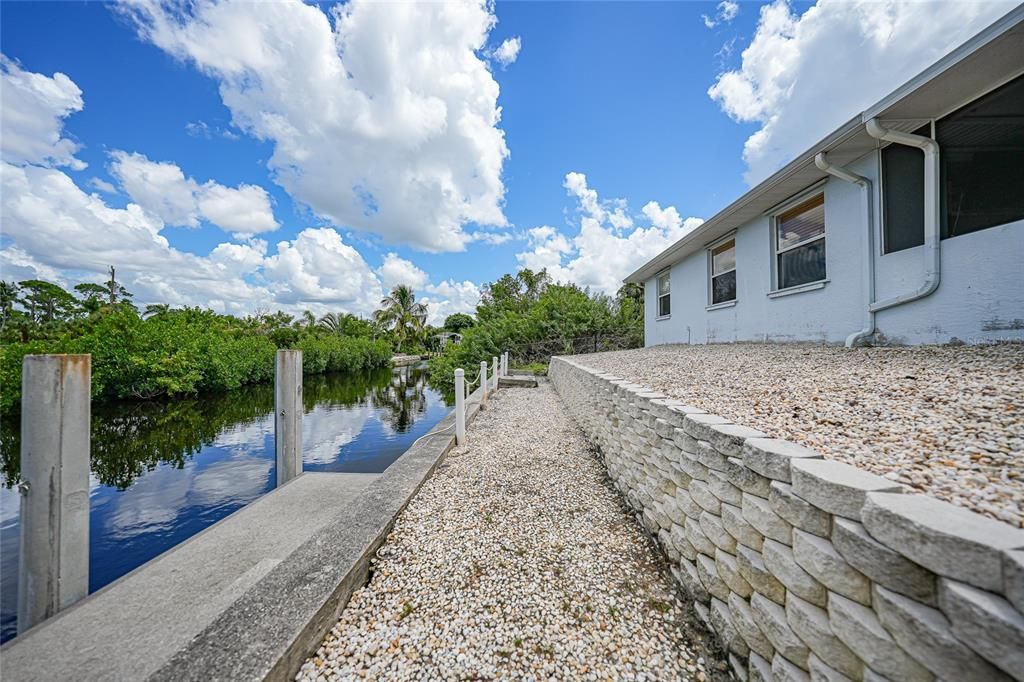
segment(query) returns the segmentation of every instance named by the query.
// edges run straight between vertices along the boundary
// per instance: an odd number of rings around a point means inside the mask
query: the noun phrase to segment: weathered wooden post
[[[20,545],[17,626],[21,633],[85,597],[88,592],[89,532],[89,498],[91,387],[91,355],[28,355],[23,358],[20,466],[21,470]]]
[[[276,485],[280,486],[302,473],[302,420],[303,414],[302,383],[303,379],[302,354],[301,350],[278,350],[276,354],[275,369],[275,438],[276,460]]]
[[[496,356],[492,356],[493,389],[498,390],[499,378],[499,374],[498,359]]]
[[[486,407],[487,397],[489,392],[489,388],[487,376],[487,361],[480,361],[480,373],[481,407],[482,408]]]
[[[509,371],[508,364],[508,351],[504,351],[502,355],[502,376],[508,376]]]
[[[464,444],[466,439],[466,423],[465,400],[464,370],[460,368],[454,370],[455,380],[455,429],[456,443],[460,445]]]

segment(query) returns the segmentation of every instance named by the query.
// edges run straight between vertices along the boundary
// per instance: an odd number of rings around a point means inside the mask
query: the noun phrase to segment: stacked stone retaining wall
[[[1024,530],[923,495],[909,493],[898,484],[843,463],[825,459],[818,452],[693,408],[648,388],[590,368],[573,359],[552,358],[549,377],[566,406],[600,452],[612,480],[672,562],[675,577],[693,599],[695,610],[728,650],[731,666],[741,680],[890,681],[1024,680]]]

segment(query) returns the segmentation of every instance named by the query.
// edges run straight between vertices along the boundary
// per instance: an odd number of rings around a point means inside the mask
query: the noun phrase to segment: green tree
[[[108,266],[108,270],[110,278],[104,285],[107,297],[107,302],[111,307],[115,305],[119,302],[129,302],[133,295],[122,285],[116,281],[114,266]]]
[[[78,302],[72,294],[55,284],[41,280],[26,280],[18,283],[22,296],[20,300],[21,305],[27,310],[32,321],[38,324],[44,324],[65,321],[75,314],[78,309]]]
[[[159,315],[167,314],[171,309],[169,304],[163,303],[158,303],[156,304],[150,304],[146,306],[143,313],[143,317],[148,318]]]
[[[103,285],[92,283],[79,283],[74,288],[80,297],[80,304],[87,313],[91,314],[96,312],[105,305],[105,301],[108,300],[109,295],[107,287]]]
[[[18,285],[12,282],[0,281],[0,332],[4,329],[9,321],[13,316],[15,311],[13,306],[18,302],[19,296],[19,289]]]
[[[459,333],[463,330],[476,325],[476,320],[471,316],[464,313],[454,313],[445,319],[443,327],[444,330]]]
[[[394,341],[396,349],[400,349],[408,342],[421,342],[423,337],[428,310],[425,304],[416,302],[414,293],[408,285],[397,285],[391,291],[389,295],[381,300],[381,309],[377,310],[374,315],[375,319],[391,336]]]

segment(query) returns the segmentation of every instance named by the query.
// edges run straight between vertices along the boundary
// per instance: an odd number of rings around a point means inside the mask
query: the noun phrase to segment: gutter
[[[873,193],[871,180],[842,167],[834,166],[827,161],[827,152],[819,152],[814,159],[815,165],[821,170],[844,181],[858,185],[861,189],[864,199],[863,203],[867,230],[863,238],[864,249],[862,277],[865,315],[862,329],[852,333],[846,338],[845,347],[854,347],[861,341],[870,337],[875,333],[875,314],[873,309],[875,290],[874,230],[872,200]]]
[[[866,121],[866,131],[874,138],[921,149],[924,154],[924,255],[925,275],[923,283],[916,291],[910,292],[881,301],[871,303],[868,307],[868,311],[873,313],[929,296],[938,288],[941,278],[940,265],[941,261],[939,208],[940,158],[938,144],[931,138],[893,130],[886,128],[875,117]]]

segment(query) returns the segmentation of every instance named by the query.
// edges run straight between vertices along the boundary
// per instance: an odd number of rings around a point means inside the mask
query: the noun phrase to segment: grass
[[[537,376],[546,376],[548,367],[545,363],[534,362],[522,365],[513,366],[512,369],[527,371]]]

